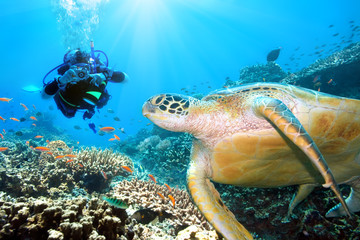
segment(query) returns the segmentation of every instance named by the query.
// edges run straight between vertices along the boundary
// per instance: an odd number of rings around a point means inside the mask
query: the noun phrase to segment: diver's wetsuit
[[[88,78],[87,80],[82,80],[75,83],[71,83],[66,86],[64,90],[55,91],[56,93],[54,99],[58,107],[64,115],[68,118],[73,118],[77,110],[82,109],[87,110],[84,114],[83,119],[91,118],[95,111],[95,107],[102,108],[108,101],[110,97],[106,89],[106,80],[99,86],[92,84]],[[47,94],[54,92],[54,87],[53,82],[44,88]]]

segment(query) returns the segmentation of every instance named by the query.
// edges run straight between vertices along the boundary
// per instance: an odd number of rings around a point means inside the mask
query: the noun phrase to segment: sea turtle
[[[227,239],[252,239],[251,235],[236,219],[223,203],[218,192],[210,181],[247,187],[262,187],[266,188],[293,185],[300,185],[299,190],[289,207],[289,212],[317,186],[330,187],[341,202],[327,213],[328,217],[349,214],[360,210],[360,100],[339,97],[285,84],[267,83],[258,83],[216,91],[200,100],[191,97],[174,94],[160,94],[149,99],[143,106],[143,115],[159,126],[167,130],[191,133],[194,137],[191,155],[191,161],[187,176],[189,190],[195,203],[208,221]],[[352,191],[345,203],[336,183],[346,183],[352,185]]]

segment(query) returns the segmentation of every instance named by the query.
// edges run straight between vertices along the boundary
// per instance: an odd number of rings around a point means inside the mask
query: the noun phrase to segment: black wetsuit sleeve
[[[56,93],[59,89],[58,83],[56,77],[54,80],[47,84],[46,85],[44,89],[45,93],[48,95],[52,95],[56,94]]]

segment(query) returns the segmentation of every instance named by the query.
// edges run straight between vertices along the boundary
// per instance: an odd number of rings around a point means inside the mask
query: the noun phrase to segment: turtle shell
[[[203,98],[202,101],[214,101],[218,111],[232,111],[233,117],[222,123],[222,134],[211,144],[206,139],[201,142],[203,149],[207,149],[209,155],[211,171],[211,177],[214,181],[222,183],[254,187],[274,187],[303,184],[323,184],[323,178],[304,153],[293,143],[269,123],[265,121],[262,122],[253,115],[254,119],[245,119],[251,115],[240,114],[251,110],[251,101],[258,96],[268,96],[280,99],[284,102],[302,124],[318,147],[332,171],[337,182],[341,183],[348,180],[352,177],[360,175],[360,159],[359,155],[360,143],[360,101],[358,100],[338,97],[288,85],[276,84],[253,84],[236,88],[217,91]],[[237,124],[246,120],[250,123],[255,122],[258,127],[244,130],[237,128]]]

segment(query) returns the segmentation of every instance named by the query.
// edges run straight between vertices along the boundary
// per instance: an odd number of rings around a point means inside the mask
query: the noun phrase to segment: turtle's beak
[[[142,108],[142,112],[143,116],[148,118],[151,114],[151,113],[155,113],[155,106],[148,101],[146,102],[145,102]]]
[[[150,100],[146,102],[145,102],[142,108],[142,112],[143,116],[154,122],[154,120],[164,120],[167,118],[159,111],[158,106],[153,105]]]

